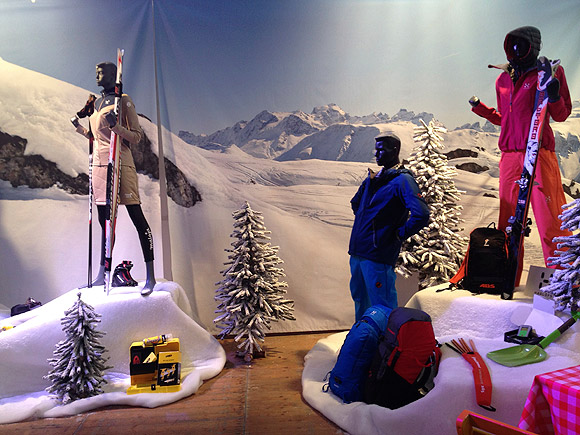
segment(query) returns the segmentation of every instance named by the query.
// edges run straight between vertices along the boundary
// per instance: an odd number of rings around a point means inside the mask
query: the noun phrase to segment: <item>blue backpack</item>
[[[440,346],[435,337],[430,316],[426,312],[406,307],[400,307],[393,310],[389,318],[384,336],[379,339],[378,350],[368,370],[368,375],[363,388],[363,402],[370,404],[374,404],[392,409],[396,409],[406,405],[426,395],[435,386],[434,379],[437,374],[441,355]]]
[[[334,368],[327,374],[328,382],[323,388],[325,392],[329,389],[346,403],[362,400],[365,380],[368,376],[369,369],[378,348],[379,339],[385,332],[389,316],[392,310],[386,306],[376,305],[368,309],[360,320],[355,323],[347,335],[341,348]]]

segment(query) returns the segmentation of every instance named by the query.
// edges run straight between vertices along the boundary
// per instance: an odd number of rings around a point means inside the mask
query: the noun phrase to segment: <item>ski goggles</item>
[[[507,35],[504,42],[504,48],[508,61],[521,60],[527,57],[531,50],[531,45],[529,41],[523,38],[512,35]]]

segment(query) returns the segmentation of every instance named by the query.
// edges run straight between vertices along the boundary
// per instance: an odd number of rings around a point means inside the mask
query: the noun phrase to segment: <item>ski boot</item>
[[[116,267],[113,275],[112,282],[112,287],[132,286],[136,286],[139,284],[130,276],[130,271],[133,266],[132,262],[128,260],[124,260],[123,262]]]

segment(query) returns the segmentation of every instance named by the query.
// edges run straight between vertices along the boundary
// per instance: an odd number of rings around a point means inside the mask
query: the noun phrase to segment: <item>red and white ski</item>
[[[532,116],[521,177],[517,182],[519,190],[515,213],[509,220],[509,225],[506,229],[509,238],[508,245],[508,279],[506,289],[501,295],[501,299],[512,299],[519,265],[523,261],[522,250],[524,237],[529,235],[531,222],[528,216],[531,196],[535,175],[538,154],[540,147],[548,101],[546,87],[553,77],[561,60],[551,61],[542,56],[538,60],[538,76],[534,110]]]
[[[109,156],[107,170],[106,220],[105,227],[105,255],[104,288],[108,296],[111,284],[111,274],[112,256],[115,234],[115,229],[119,197],[120,173],[121,162],[120,161],[120,143],[117,133],[111,132]],[[115,105],[114,112],[117,118],[117,123],[121,122],[120,111],[122,92],[122,71],[124,50],[118,48],[117,55],[117,75],[115,87]]]

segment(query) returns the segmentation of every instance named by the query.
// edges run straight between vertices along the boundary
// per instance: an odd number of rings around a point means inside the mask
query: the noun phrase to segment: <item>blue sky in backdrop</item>
[[[263,110],[278,111],[311,110],[316,106],[335,103],[354,116],[380,112],[394,115],[400,108],[431,112],[449,128],[480,119],[469,112],[468,98],[475,94],[490,105],[495,105],[494,81],[499,72],[487,69],[488,63],[504,63],[503,40],[508,31],[523,25],[534,25],[542,30],[543,48],[540,54],[561,59],[566,72],[573,99],[580,100],[580,61],[577,56],[580,45],[580,0],[245,0],[0,0],[0,55],[4,60],[96,92],[94,65],[103,60],[114,61],[117,47],[125,48],[124,90],[132,96],[139,111],[156,121],[154,82],[154,35],[156,44],[162,123],[172,131],[187,130],[197,134],[213,132],[242,120],[248,120]]]

